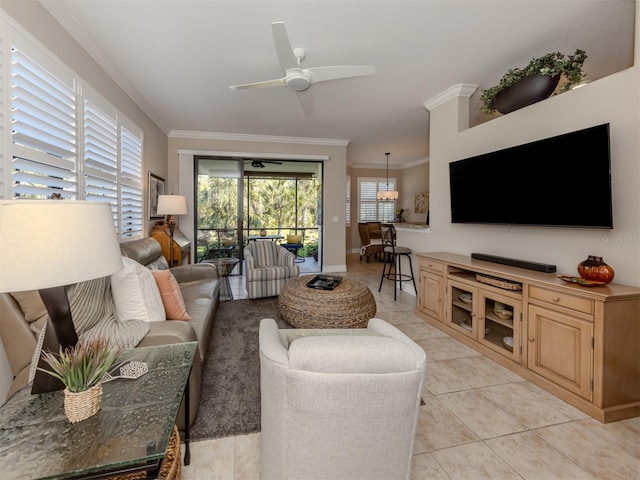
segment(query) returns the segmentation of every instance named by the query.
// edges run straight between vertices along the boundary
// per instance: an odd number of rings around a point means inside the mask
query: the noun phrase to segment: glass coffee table
[[[72,425],[66,418],[63,405],[64,395],[62,391],[32,395],[29,386],[18,392],[0,407],[0,475],[3,480],[102,478],[124,473],[148,471],[147,478],[154,478],[160,468],[173,429],[190,372],[197,342],[186,342],[177,344],[129,349],[122,354],[122,360],[135,360],[147,363],[149,372],[136,379],[116,379],[103,384],[103,396],[99,412],[86,420]]]

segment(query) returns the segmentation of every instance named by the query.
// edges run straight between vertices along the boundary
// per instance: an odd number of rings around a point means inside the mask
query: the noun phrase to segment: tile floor
[[[423,347],[428,360],[424,394],[425,404],[420,410],[412,476],[413,480],[430,479],[490,480],[513,479],[566,480],[573,479],[629,480],[640,479],[640,417],[604,425],[414,316],[416,297],[404,292],[398,294],[398,300],[394,302],[392,283],[386,280],[381,293],[377,292],[382,264],[359,262],[358,255],[350,255],[347,262],[349,276],[367,283],[377,300],[377,316],[395,325]],[[211,480],[215,479],[248,480],[259,478],[260,433],[191,443],[191,465],[183,468],[182,480]],[[231,277],[234,298],[247,298],[241,277]]]

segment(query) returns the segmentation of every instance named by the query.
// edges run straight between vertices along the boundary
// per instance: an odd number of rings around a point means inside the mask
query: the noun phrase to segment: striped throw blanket
[[[70,307],[74,325],[80,342],[95,340],[101,338],[107,339],[112,348],[134,348],[149,331],[149,323],[143,320],[131,320],[124,322],[118,321],[115,312],[115,305],[111,291],[110,277],[103,277],[77,284],[70,300]],[[44,340],[47,324],[46,323],[39,336],[37,345],[32,358],[29,379],[33,380]]]

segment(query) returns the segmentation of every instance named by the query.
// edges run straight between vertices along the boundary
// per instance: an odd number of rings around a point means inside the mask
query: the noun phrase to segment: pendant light
[[[390,152],[385,153],[386,157],[386,191],[377,191],[377,200],[384,201],[392,201],[398,199],[398,192],[394,190],[389,190],[389,158]]]

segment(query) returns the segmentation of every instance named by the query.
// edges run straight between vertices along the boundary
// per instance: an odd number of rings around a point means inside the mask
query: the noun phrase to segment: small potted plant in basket
[[[482,91],[480,99],[482,112],[491,113],[497,111],[503,113],[508,113],[547,98],[552,95],[567,91],[579,83],[585,75],[582,66],[587,57],[585,50],[576,49],[574,55],[565,55],[559,52],[550,53],[531,60],[528,65],[523,68],[517,68],[509,69],[500,80],[498,84]],[[567,81],[555,92],[562,76]]]
[[[65,414],[72,424],[88,418],[98,412],[102,395],[102,380],[105,374],[113,368],[123,349],[114,349],[110,348],[107,340],[100,339],[95,341],[80,342],[74,347],[65,349],[61,347],[58,355],[48,352],[43,352],[42,357],[52,370],[38,369],[59,379],[66,387],[64,391],[65,397],[64,402]]]

